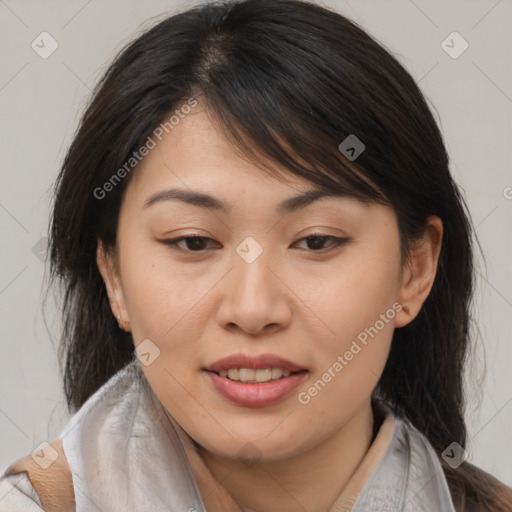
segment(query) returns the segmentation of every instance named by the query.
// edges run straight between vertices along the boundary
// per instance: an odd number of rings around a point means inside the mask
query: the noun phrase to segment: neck
[[[219,456],[199,447],[198,452],[215,478],[245,512],[264,512],[270,510],[284,510],[288,512],[302,512],[306,510],[327,512],[340,494],[368,451],[374,437],[374,419],[371,405],[369,401],[341,428],[330,437],[309,451],[285,460],[266,462],[262,461],[250,468],[239,461]]]

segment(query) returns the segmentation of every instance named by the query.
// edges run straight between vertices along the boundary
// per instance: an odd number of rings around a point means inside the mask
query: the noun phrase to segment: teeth
[[[227,372],[227,376],[232,380],[239,380],[239,370],[237,369],[229,369]]]
[[[232,380],[244,382],[266,382],[279,379],[282,377],[288,377],[293,372],[279,368],[253,369],[241,368],[237,369],[221,370],[219,372],[220,377],[226,377]]]
[[[272,379],[276,379],[281,377],[283,372],[284,371],[279,368],[272,368],[271,371],[271,375]]]
[[[259,369],[255,370],[254,374],[254,379],[258,382],[266,382],[271,380],[272,378],[272,369],[268,368],[266,369]]]
[[[241,368],[239,371],[239,380],[243,382],[254,381],[255,379],[255,374],[257,372],[253,369],[249,369]],[[229,376],[229,371],[228,374]]]

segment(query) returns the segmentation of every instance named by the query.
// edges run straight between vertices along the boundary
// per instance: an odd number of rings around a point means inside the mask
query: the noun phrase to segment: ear
[[[439,255],[441,250],[443,231],[443,225],[441,219],[436,216],[430,216],[427,221],[423,237],[413,243],[410,249],[410,257],[404,266],[401,285],[397,301],[408,308],[407,313],[405,308],[396,315],[395,327],[401,327],[408,324],[417,316],[433,285],[437,270]]]
[[[129,321],[129,316],[126,307],[122,288],[115,259],[115,255],[112,250],[108,250],[105,246],[102,240],[98,239],[97,245],[96,258],[97,265],[106,287],[109,302],[112,313],[117,320],[121,329],[127,332],[130,332]]]

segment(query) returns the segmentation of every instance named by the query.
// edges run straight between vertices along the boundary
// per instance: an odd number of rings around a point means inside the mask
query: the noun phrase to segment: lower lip
[[[308,372],[306,371],[295,373],[287,377],[279,379],[274,381],[261,383],[245,383],[228,379],[210,371],[206,371],[214,386],[219,393],[234,404],[246,407],[263,407],[275,404],[287,398],[294,389],[298,387]]]

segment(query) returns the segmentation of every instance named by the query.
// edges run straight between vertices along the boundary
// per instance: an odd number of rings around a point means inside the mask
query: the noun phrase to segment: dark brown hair
[[[109,247],[114,247],[121,196],[136,168],[100,199],[96,193],[127,161],[169,114],[192,96],[201,97],[236,148],[256,162],[261,155],[322,188],[348,194],[361,200],[389,205],[396,211],[404,260],[411,242],[422,236],[428,215],[437,215],[443,222],[444,234],[437,272],[432,290],[416,318],[406,327],[395,329],[390,355],[375,392],[422,432],[439,454],[454,441],[465,447],[467,434],[464,418],[463,372],[470,340],[470,311],[474,282],[471,222],[469,212],[449,170],[449,160],[438,125],[415,81],[391,53],[353,22],[338,13],[303,0],[248,0],[206,3],[162,20],[123,49],[98,83],[64,161],[58,180],[50,230],[51,278],[63,282],[63,332],[60,356],[64,363],[64,387],[70,411],[75,411],[106,381],[134,357],[132,336],[120,330],[110,309],[106,291],[95,258],[98,237]],[[442,460],[443,467],[458,510],[511,511],[512,490],[466,462],[454,470]],[[365,151],[351,162],[337,147],[348,135],[354,135],[365,144]]]

